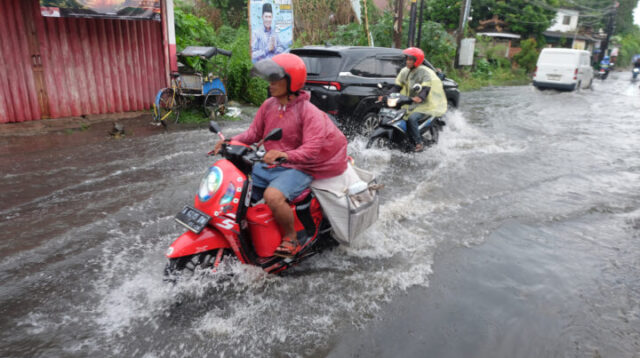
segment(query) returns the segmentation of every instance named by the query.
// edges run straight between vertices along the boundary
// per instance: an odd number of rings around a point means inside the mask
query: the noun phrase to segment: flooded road
[[[614,73],[609,79],[579,93],[540,92],[529,86],[489,88],[464,94],[461,108],[451,113],[438,146],[417,155],[365,149],[365,138],[355,138],[348,147],[358,166],[376,171],[385,185],[379,222],[352,248],[341,247],[308,260],[283,277],[267,275],[257,269],[236,264],[223,268],[235,274],[228,280],[199,279],[168,285],[162,282],[165,249],[183,231],[172,221],[175,213],[194,198],[201,176],[212,160],[205,155],[216,139],[204,129],[112,140],[81,140],[74,134],[54,134],[50,138],[2,145],[11,151],[0,158],[0,282],[0,357],[185,357],[324,357],[640,357],[640,88],[629,83],[627,73]],[[249,126],[247,120],[222,124],[227,137]]]

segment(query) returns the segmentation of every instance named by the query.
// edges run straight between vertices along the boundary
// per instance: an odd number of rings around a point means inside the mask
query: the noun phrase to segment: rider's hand
[[[412,98],[412,101],[416,103],[421,103],[423,102],[422,98],[421,98],[417,96],[416,96]]]
[[[213,151],[214,155],[217,155],[221,149],[223,144],[226,142],[222,140],[221,140],[216,143],[216,144]]]
[[[275,150],[270,150],[264,155],[263,159],[263,163],[264,162],[267,164],[274,164],[277,159],[279,158],[283,158],[287,161],[288,157],[287,153],[281,151]]]

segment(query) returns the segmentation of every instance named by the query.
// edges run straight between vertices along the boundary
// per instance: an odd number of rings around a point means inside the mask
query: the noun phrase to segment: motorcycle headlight
[[[388,107],[396,107],[396,106],[398,102],[398,98],[389,98],[388,97],[387,102]]]
[[[201,181],[198,194],[201,201],[205,201],[209,200],[214,193],[218,190],[222,182],[223,176],[222,170],[216,166],[211,166],[208,170]]]

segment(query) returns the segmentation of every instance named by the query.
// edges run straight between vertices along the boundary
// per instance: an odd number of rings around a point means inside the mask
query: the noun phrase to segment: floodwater
[[[310,259],[283,276],[268,275],[255,268],[231,263],[222,268],[233,276],[221,281],[209,275],[171,285],[163,282],[164,251],[182,231],[172,219],[183,204],[192,203],[200,178],[211,161],[206,155],[216,138],[203,128],[113,140],[97,136],[88,141],[81,133],[60,133],[2,146],[10,151],[0,158],[0,316],[0,357],[325,357],[640,357],[640,88],[629,82],[628,73],[619,72],[579,93],[540,92],[529,86],[488,88],[464,94],[461,109],[451,112],[438,146],[417,155],[380,150],[364,150],[365,139],[356,137],[348,147],[358,166],[377,172],[384,183],[380,219],[352,248],[341,247]],[[249,125],[247,120],[222,124],[227,136],[240,132]]]

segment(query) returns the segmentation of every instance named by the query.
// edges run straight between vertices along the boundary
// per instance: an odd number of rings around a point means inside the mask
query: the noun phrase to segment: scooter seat
[[[310,188],[306,188],[303,192],[291,201],[291,203],[295,205],[300,203],[304,200],[311,194],[311,190]]]

